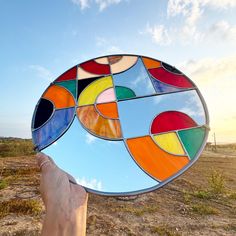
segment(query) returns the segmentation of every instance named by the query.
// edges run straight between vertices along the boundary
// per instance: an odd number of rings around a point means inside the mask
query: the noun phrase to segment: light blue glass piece
[[[76,118],[66,133],[56,142],[42,151],[52,157],[56,164],[65,171],[73,176],[77,181],[79,183],[85,187],[104,193],[124,193],[143,190],[152,187],[157,186],[159,183],[147,175],[138,167],[129,154],[123,141],[109,141],[98,138],[88,133],[81,125]]]
[[[165,111],[171,111],[169,110],[179,111],[183,112],[190,116],[199,125],[203,125],[206,123],[204,109],[201,101],[196,91],[194,90],[176,93],[166,94],[142,98],[138,99],[134,99],[123,101],[118,102],[118,106],[119,118],[120,118],[122,131],[125,138],[130,138],[148,135],[152,121],[157,115]]]
[[[64,133],[73,119],[75,111],[75,110],[74,106],[73,108],[69,108],[58,110],[55,111],[51,119],[44,125],[40,128],[32,132],[32,136],[34,144],[36,145],[38,150],[41,150],[53,142]]]
[[[127,70],[121,73],[113,75],[113,79],[115,87],[116,86],[120,86],[125,87],[130,89],[134,92],[137,97],[155,94],[156,93],[154,88],[153,87],[151,80],[141,59],[140,57],[137,62],[134,66]]]

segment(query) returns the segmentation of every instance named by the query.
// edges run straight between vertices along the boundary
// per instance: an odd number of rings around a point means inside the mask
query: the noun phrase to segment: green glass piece
[[[136,97],[135,93],[130,89],[126,87],[121,86],[117,86],[115,87],[116,95],[117,99],[120,100],[131,98]]]
[[[76,80],[71,80],[67,81],[57,82],[54,84],[64,87],[72,93],[75,98],[76,98]]]
[[[190,129],[178,131],[179,136],[191,160],[194,159],[197,153],[201,147],[203,143],[205,135],[205,128],[192,128],[194,129]]]

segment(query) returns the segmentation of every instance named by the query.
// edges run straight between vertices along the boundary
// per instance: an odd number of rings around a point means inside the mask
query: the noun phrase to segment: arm
[[[69,180],[75,182],[73,178],[57,167],[51,159],[47,156],[42,153],[38,153],[37,156],[38,165],[41,167],[41,173],[40,190],[42,197],[46,210],[46,214],[44,220],[42,231],[42,235],[62,235],[81,236],[86,234],[86,225],[87,203],[88,195],[85,190],[85,189],[78,185],[69,182]]]

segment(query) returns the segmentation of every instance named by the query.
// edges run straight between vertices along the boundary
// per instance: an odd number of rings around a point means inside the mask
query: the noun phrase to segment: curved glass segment
[[[50,120],[44,125],[38,129],[32,131],[32,135],[34,143],[39,151],[40,150],[41,150],[55,141],[64,133],[69,126],[72,121],[74,117],[75,112],[75,108],[65,108],[67,109],[55,110],[54,114]]]
[[[162,61],[144,56],[122,54],[120,55],[110,55],[92,59],[77,65],[68,70],[56,79],[45,91],[36,106],[32,122],[32,137],[37,150],[42,150],[53,158],[58,166],[73,176],[79,184],[83,185],[90,192],[108,196],[133,195],[154,190],[168,183],[188,169],[199,157],[205,145],[209,129],[209,116],[205,102],[200,92],[194,83],[178,69]]]

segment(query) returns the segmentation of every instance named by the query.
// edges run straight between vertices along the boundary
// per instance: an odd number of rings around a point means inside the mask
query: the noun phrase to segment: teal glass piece
[[[55,84],[63,87],[70,91],[74,97],[75,99],[76,97],[76,80],[70,80],[68,81],[56,82]]]
[[[203,144],[203,143],[205,136],[205,128],[199,127],[201,128],[196,128],[184,130],[178,131],[178,134],[190,158],[190,159],[194,159],[196,155],[200,149]]]
[[[135,93],[130,89],[126,87],[118,86],[116,86],[115,89],[117,100],[123,100],[132,98],[136,97]]]

